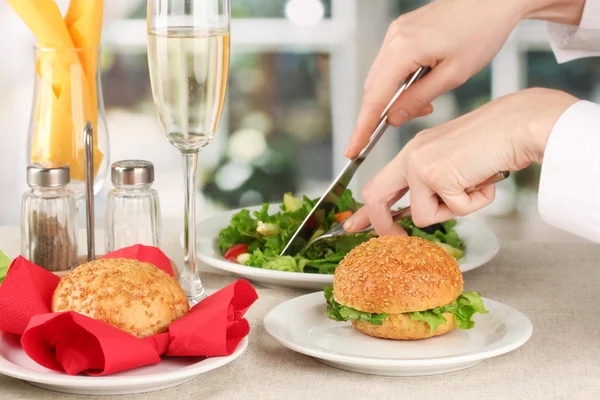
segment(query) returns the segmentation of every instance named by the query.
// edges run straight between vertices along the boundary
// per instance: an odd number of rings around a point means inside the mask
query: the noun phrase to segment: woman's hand
[[[403,15],[393,22],[389,28],[380,51],[373,64],[364,85],[365,94],[354,133],[345,153],[346,157],[355,157],[367,143],[384,109],[402,81],[421,66],[431,66],[433,71],[406,90],[390,110],[388,120],[390,124],[397,126],[415,117],[431,112],[430,103],[438,96],[460,85],[487,65],[500,49],[517,23],[527,12],[528,1],[518,0],[489,1],[485,0],[437,0],[412,12]]]
[[[465,189],[474,186],[500,171],[517,171],[535,162],[541,162],[546,143],[553,126],[564,111],[578,100],[565,93],[548,89],[529,89],[499,98],[472,112],[442,125],[421,132],[405,146],[402,150],[364,189],[362,194],[365,204],[344,226],[347,231],[352,232],[362,229],[371,222],[379,235],[404,233],[392,220],[389,208],[410,190],[410,200],[413,222],[421,227],[471,213],[488,205],[494,199],[495,189],[493,185],[469,194],[465,193]],[[442,198],[445,204],[438,204],[436,193]]]
[[[567,24],[578,25],[581,18],[585,0],[436,0],[412,12],[400,16],[389,28],[380,51],[373,64],[364,85],[364,98],[354,132],[345,153],[348,158],[354,158],[367,143],[384,109],[402,81],[421,66],[429,66],[434,69],[425,77],[411,86],[390,109],[388,123],[397,126],[415,117],[426,115],[432,112],[430,103],[440,95],[459,86],[487,65],[501,48],[521,18],[540,19]]]

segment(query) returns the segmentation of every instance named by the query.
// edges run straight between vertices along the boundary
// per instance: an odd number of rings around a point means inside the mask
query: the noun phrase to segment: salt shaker
[[[108,193],[106,215],[106,251],[110,252],[125,247],[137,244],[160,247],[161,231],[161,219],[158,193],[151,187],[154,180],[154,168],[151,162],[140,160],[125,160],[113,163],[111,167],[111,178],[114,188]]]
[[[70,181],[70,170],[68,166],[53,168],[43,168],[30,165],[27,169],[27,180],[30,190],[23,195],[21,222],[21,231],[22,255],[37,265],[53,272],[66,271],[77,266],[76,215],[76,207],[75,196],[67,187]]]

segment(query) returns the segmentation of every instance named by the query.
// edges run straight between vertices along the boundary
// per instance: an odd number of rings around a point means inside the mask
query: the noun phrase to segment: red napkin
[[[160,362],[162,356],[225,356],[233,353],[242,339],[249,334],[249,323],[242,317],[259,296],[247,281],[238,280],[194,306],[184,317],[170,325],[168,332],[143,339],[135,337],[107,323],[73,312],[51,313],[50,308],[52,295],[59,281],[58,277],[22,257],[14,260],[0,289],[0,331],[21,335],[21,344],[27,355],[43,367],[73,375],[84,373],[90,375],[106,375]],[[170,259],[157,248],[137,245],[108,254],[109,258],[132,258],[152,263],[164,271],[172,275]]]

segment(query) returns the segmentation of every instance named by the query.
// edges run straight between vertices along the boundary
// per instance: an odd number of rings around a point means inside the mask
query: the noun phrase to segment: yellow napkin
[[[55,51],[39,51],[37,63],[37,73],[40,80],[36,118],[36,130],[33,144],[32,161],[51,166],[71,165],[71,180],[84,181],[83,124],[90,120],[94,126],[94,174],[97,174],[103,155],[98,149],[97,122],[98,117],[97,108],[96,78],[97,68],[97,48],[100,42],[103,6],[103,0],[71,0],[67,15],[63,18],[57,5],[54,0],[7,0],[32,31],[37,38],[39,48],[55,49]],[[71,51],[74,49],[85,49],[79,52]]]

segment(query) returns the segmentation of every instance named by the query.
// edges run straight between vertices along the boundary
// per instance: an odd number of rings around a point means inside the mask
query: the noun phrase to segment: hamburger
[[[336,269],[332,287],[325,288],[328,317],[336,321],[350,321],[357,330],[374,337],[398,340],[416,340],[442,335],[456,329],[470,329],[475,325],[472,316],[476,313],[487,314],[479,292],[463,292],[463,279],[458,262],[449,252],[435,243],[418,237],[381,236],[363,243],[349,252]]]
[[[110,324],[139,338],[143,338],[166,332],[170,324],[185,315],[189,310],[189,304],[185,293],[174,278],[152,264],[131,259],[118,258],[114,259],[107,258],[89,262],[76,268],[61,279],[53,294],[51,308],[53,312],[73,311]]]

